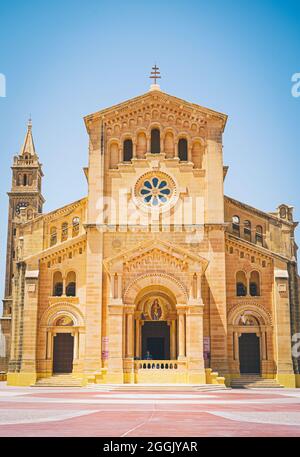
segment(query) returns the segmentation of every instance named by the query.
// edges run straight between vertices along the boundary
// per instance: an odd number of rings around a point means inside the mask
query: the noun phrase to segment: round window
[[[138,180],[135,186],[134,195],[136,201],[138,205],[150,210],[168,209],[173,202],[174,204],[177,195],[175,182],[170,176],[165,173],[160,171],[149,172],[141,176]]]

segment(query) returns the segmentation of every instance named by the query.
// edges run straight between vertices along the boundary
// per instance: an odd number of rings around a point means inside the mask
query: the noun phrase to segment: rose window
[[[153,206],[158,206],[167,202],[171,194],[171,190],[168,185],[167,181],[163,179],[159,179],[158,177],[154,177],[150,180],[145,180],[141,189],[140,193],[143,198],[144,202]]]
[[[140,177],[135,186],[134,195],[136,203],[148,210],[155,209],[167,209],[174,200],[177,199],[176,194],[176,186],[173,178],[161,171],[149,172]]]

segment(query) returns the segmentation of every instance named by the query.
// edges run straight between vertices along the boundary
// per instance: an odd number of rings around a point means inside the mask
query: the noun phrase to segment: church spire
[[[28,121],[27,128],[27,130],[24,142],[20,152],[20,156],[24,156],[27,155],[32,158],[33,157],[37,157],[34,144],[32,133],[32,123],[31,116]]]

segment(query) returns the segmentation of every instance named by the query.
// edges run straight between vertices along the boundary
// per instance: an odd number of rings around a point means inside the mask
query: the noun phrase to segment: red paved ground
[[[0,436],[70,436],[105,436],[109,437],[164,436],[170,437],[183,436],[224,436],[300,436],[300,390],[256,390],[249,391],[241,390],[212,392],[178,391],[127,391],[117,390],[105,392],[89,389],[76,390],[64,389],[8,388],[4,383],[0,383]],[[231,416],[222,417],[222,414]]]

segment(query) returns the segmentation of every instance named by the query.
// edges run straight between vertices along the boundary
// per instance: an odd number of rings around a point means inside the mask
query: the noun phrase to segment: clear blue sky
[[[43,2],[29,1],[1,1],[0,20],[0,73],[5,74],[7,81],[7,98],[0,98],[0,200],[1,222],[0,229],[1,249],[0,294],[2,298],[5,255],[7,204],[6,191],[10,189],[12,156],[19,150],[24,138],[28,116],[32,114],[34,139],[44,169],[43,192],[46,199],[45,212],[54,209],[86,195],[87,189],[82,167],[87,165],[87,137],[82,116],[147,91],[149,86],[148,74],[153,63],[159,64],[162,74],[161,87],[168,93],[228,114],[229,118],[224,139],[224,162],[230,167],[225,186],[228,195],[267,211],[272,211],[282,202],[294,205],[296,219],[300,219],[300,195],[299,191],[300,99],[291,97],[291,75],[300,71],[300,1],[294,1],[173,1],[61,1]]]

